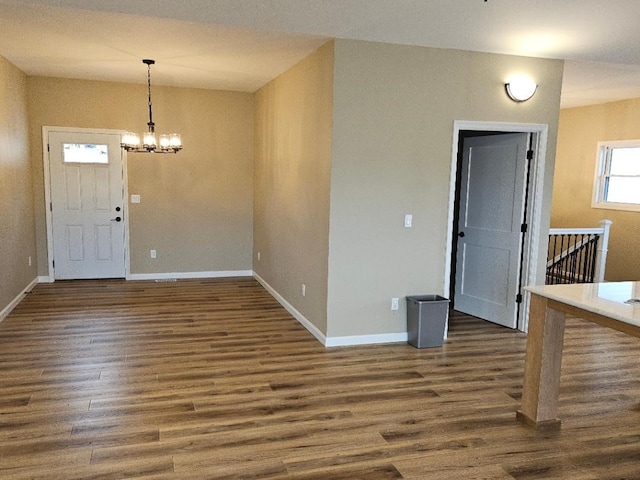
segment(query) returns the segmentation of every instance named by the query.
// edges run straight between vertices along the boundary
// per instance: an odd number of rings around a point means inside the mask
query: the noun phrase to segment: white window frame
[[[609,202],[603,200],[605,179],[607,175],[609,166],[610,150],[617,148],[623,148],[636,147],[640,148],[640,139],[635,140],[613,141],[606,141],[598,142],[597,147],[597,151],[595,175],[593,189],[592,204],[592,208],[611,209],[615,210],[640,211],[640,204]]]

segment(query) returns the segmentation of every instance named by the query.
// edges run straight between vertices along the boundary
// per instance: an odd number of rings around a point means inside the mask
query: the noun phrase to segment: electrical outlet
[[[28,266],[32,266],[32,258],[30,255],[28,258]]]
[[[411,228],[412,226],[412,214],[406,214],[404,220],[404,227],[407,228]]]
[[[261,253],[259,250],[257,253],[257,260],[260,261],[261,261]]]
[[[306,286],[305,284],[301,284],[301,293],[303,297],[306,296]]]
[[[394,296],[391,300],[391,310],[395,310],[394,311],[399,309],[399,298],[395,297]]]
[[[157,253],[155,249],[151,249],[153,250],[150,250],[150,257],[153,259],[155,259],[157,255]]]

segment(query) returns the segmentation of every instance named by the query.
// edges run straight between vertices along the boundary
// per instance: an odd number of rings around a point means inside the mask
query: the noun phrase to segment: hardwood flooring
[[[521,480],[532,479],[640,479],[640,340],[574,318],[567,321],[559,412],[563,422],[560,432],[540,432],[515,421],[521,394],[525,335],[460,314],[452,315],[449,338],[442,348],[418,349],[402,344],[325,349],[252,278],[166,282],[82,281],[38,285],[0,325],[0,479],[15,479],[352,479],[461,479]]]

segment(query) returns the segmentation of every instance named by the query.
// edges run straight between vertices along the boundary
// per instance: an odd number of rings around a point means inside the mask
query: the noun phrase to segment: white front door
[[[50,182],[54,278],[60,279],[125,278],[125,259],[123,199],[123,163],[119,134],[60,131],[48,131]]]
[[[521,243],[527,163],[528,133],[510,134],[465,138],[461,172],[460,203],[455,285],[455,309],[468,314],[512,328],[517,327],[517,306],[516,297],[518,293]]]

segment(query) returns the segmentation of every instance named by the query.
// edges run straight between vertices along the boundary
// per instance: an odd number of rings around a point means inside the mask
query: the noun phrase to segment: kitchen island
[[[567,314],[611,328],[636,337],[640,337],[640,282],[611,282],[606,283],[555,285],[524,287],[531,296],[523,388],[522,405],[517,414],[518,419],[530,425],[555,428],[561,426],[557,413],[565,319]]]

